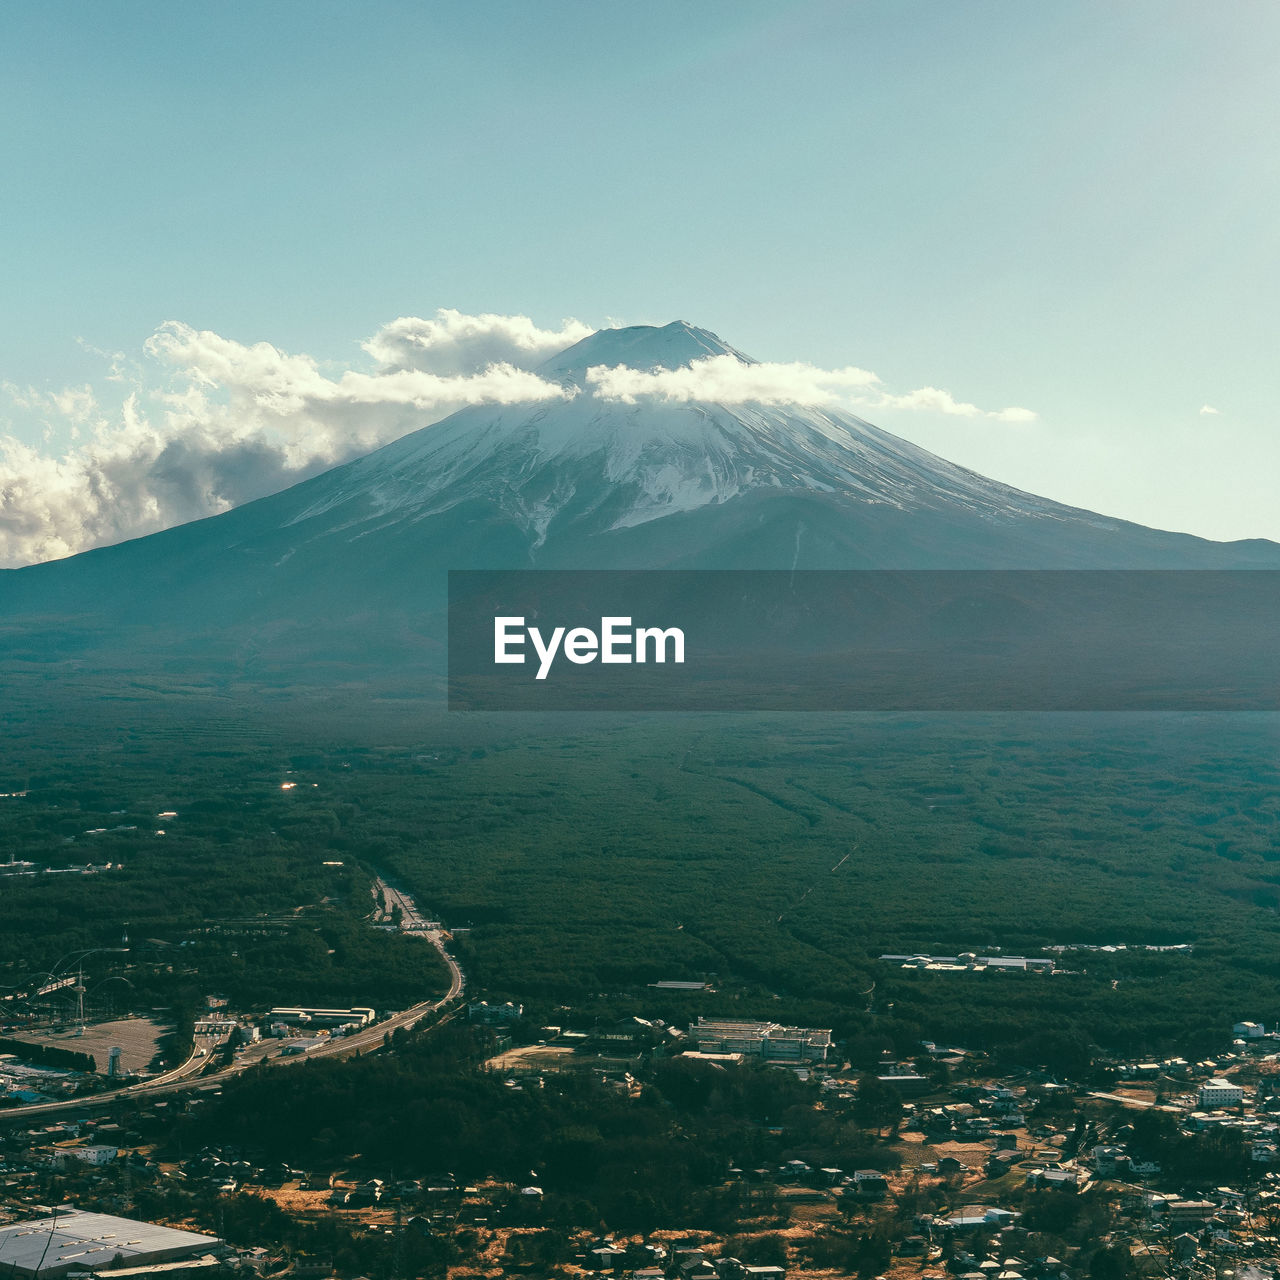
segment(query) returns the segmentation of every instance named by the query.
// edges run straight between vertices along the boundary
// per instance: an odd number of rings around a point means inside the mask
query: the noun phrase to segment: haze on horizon
[[[944,3],[656,4],[637,11],[579,3],[416,6],[398,3],[167,8],[142,2],[102,9],[85,1],[50,9],[23,1],[0,14],[0,98],[14,127],[0,143],[12,181],[0,332],[0,524],[7,564],[57,555],[238,504],[475,402],[538,396],[531,356],[605,325],[688,320],[806,384],[892,431],[1010,485],[1113,516],[1219,539],[1280,535],[1270,481],[1280,461],[1276,432],[1277,112],[1271,76],[1280,48],[1280,14],[1256,0],[1215,15],[1189,3],[948,6]],[[441,307],[463,334],[406,370],[393,349],[413,327],[442,323]]]

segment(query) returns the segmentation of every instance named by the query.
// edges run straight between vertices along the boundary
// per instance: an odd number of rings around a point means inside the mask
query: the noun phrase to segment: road
[[[408,935],[424,939],[436,948],[450,972],[450,987],[442,998],[422,1002],[389,1016],[353,1034],[333,1039],[307,1053],[282,1058],[273,1045],[265,1044],[261,1053],[241,1056],[224,1069],[207,1075],[200,1074],[209,1063],[210,1055],[223,1041],[199,1045],[185,1062],[159,1077],[104,1094],[0,1110],[0,1122],[68,1110],[90,1111],[107,1109],[121,1098],[170,1094],[208,1087],[265,1062],[274,1067],[291,1065],[324,1057],[342,1058],[382,1047],[385,1037],[401,1029],[409,1029],[462,994],[466,978],[456,960],[448,953],[442,931],[430,928],[411,896],[378,878],[374,885],[375,901],[380,891],[387,908],[382,914],[376,910],[371,918],[374,924],[391,923],[392,906],[399,906],[399,928]]]

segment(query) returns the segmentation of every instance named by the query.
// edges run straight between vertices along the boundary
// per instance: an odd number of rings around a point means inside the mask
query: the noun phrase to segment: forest
[[[898,1158],[853,1118],[814,1109],[816,1085],[764,1067],[731,1068],[679,1059],[654,1062],[643,1072],[644,1086],[635,1097],[587,1073],[558,1075],[543,1087],[510,1088],[502,1075],[476,1071],[490,1047],[482,1032],[457,1024],[430,1035],[409,1039],[394,1056],[377,1055],[349,1063],[312,1062],[296,1072],[258,1071],[229,1085],[223,1096],[173,1137],[186,1150],[230,1142],[264,1160],[281,1160],[301,1168],[329,1168],[346,1153],[358,1152],[371,1170],[396,1170],[397,1176],[470,1181],[491,1177],[521,1185],[535,1180],[549,1197],[540,1208],[540,1220],[569,1227],[597,1221],[623,1231],[648,1231],[676,1219],[709,1230],[731,1230],[750,1206],[751,1190],[725,1186],[729,1168],[779,1162],[784,1152],[802,1151],[828,1164],[838,1156],[850,1166]]]
[[[12,875],[0,880],[0,984],[10,988],[84,950],[115,947],[86,959],[86,986],[117,1002],[184,1006],[214,990],[246,1009],[294,1001],[399,1007],[445,985],[428,947],[368,927],[372,875],[392,878],[453,929],[472,993],[524,1002],[535,1022],[634,1013],[684,1021],[701,1014],[740,1014],[833,1028],[856,1060],[931,1038],[1034,1061],[1049,1032],[1087,1058],[1091,1045],[1129,1054],[1216,1046],[1240,1018],[1274,1021],[1280,1004],[1280,759],[1276,718],[1262,715],[822,716],[490,716],[442,713],[436,705],[351,688],[316,697],[124,687],[104,678],[100,697],[74,705],[11,697],[0,755],[0,806],[7,857],[41,867],[114,864],[93,875]],[[1038,954],[1058,946],[1058,974],[905,971],[879,955],[973,951]],[[671,979],[707,983],[706,991],[676,993],[649,985]],[[1138,949],[1187,943],[1190,953]],[[1124,943],[1125,951],[1069,950]]]

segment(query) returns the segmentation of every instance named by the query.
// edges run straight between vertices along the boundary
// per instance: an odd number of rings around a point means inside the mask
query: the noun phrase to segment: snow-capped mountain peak
[[[543,376],[559,380],[565,395],[533,405],[473,406],[328,473],[216,517],[61,561],[0,575],[0,611],[8,617],[84,616],[175,628],[180,644],[214,632],[266,638],[287,635],[291,662],[316,627],[337,627],[365,659],[370,647],[390,643],[388,619],[408,620],[410,653],[443,597],[445,568],[615,568],[788,569],[911,568],[1276,568],[1280,547],[1263,541],[1223,544],[1152,530],[1029,495],[954,465],[838,409],[791,404],[727,403],[638,394],[629,400],[600,396],[588,370],[621,365],[651,373],[708,360],[748,360],[707,331],[679,324],[599,332],[544,364]]]
[[[544,363],[538,373],[565,386],[567,398],[531,405],[471,407],[330,474],[335,483],[316,482],[317,498],[295,518],[301,523],[338,507],[350,512],[355,523],[425,516],[481,502],[526,529],[538,549],[555,530],[585,537],[630,528],[756,493],[817,495],[906,511],[952,506],[996,520],[1017,512],[1039,518],[1066,509],[978,476],[840,410],[810,406],[677,400],[642,394],[628,401],[598,395],[588,371],[621,365],[648,373],[714,358],[757,363],[707,330],[678,322],[665,326],[601,330]]]
[[[660,327],[648,326],[602,329],[547,360],[536,371],[547,380],[584,387],[587,372],[590,368],[623,366],[646,372],[662,369],[672,370],[684,367],[697,360],[728,355],[745,364],[754,364],[754,360],[726,344],[712,332],[679,321]]]

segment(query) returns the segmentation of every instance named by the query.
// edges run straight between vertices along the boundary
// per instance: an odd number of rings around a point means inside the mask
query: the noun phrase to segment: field
[[[163,1038],[169,1028],[149,1018],[128,1018],[87,1025],[82,1033],[77,1026],[17,1034],[16,1040],[91,1054],[95,1058],[99,1071],[106,1072],[111,1049],[119,1047],[122,1072],[144,1072],[160,1050]]]
[[[10,856],[39,863],[116,862],[124,869],[94,876],[10,878],[0,899],[0,937],[10,982],[78,948],[116,946],[126,930],[152,990],[225,989],[237,1002],[325,1001],[397,1006],[431,984],[421,949],[364,926],[373,871],[402,882],[431,914],[464,931],[457,943],[473,989],[525,1002],[530,1017],[561,1021],[557,1008],[682,1019],[727,1011],[833,1026],[856,1047],[921,1037],[1062,1057],[1091,1042],[1134,1052],[1217,1043],[1234,1020],[1280,1013],[1280,775],[1275,718],[1245,715],[506,717],[446,715],[427,702],[343,689],[265,699],[231,687],[217,694],[111,683],[105,676],[92,697],[39,702],[29,681],[9,700],[0,776],[0,808]],[[1055,975],[915,972],[878,960],[881,953],[1041,952],[1041,948],[1123,943],[1129,950],[1063,952]],[[707,979],[709,992],[653,990],[652,982]],[[1190,955],[1138,949],[1190,943]]]

